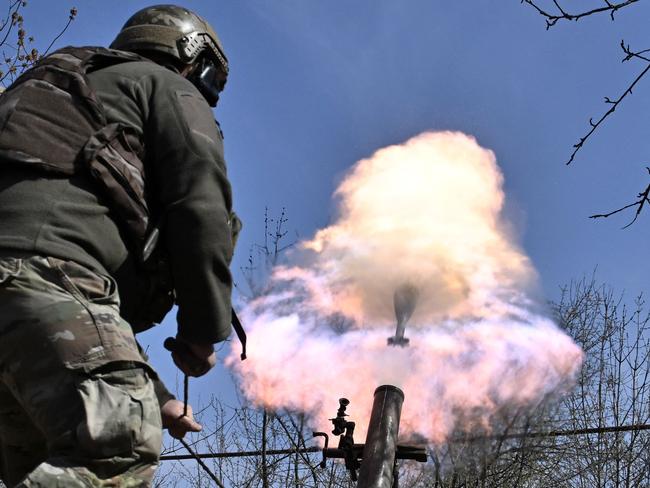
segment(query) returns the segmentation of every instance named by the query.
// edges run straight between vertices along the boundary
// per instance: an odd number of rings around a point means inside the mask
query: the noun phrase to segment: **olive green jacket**
[[[178,74],[151,62],[125,62],[89,74],[90,82],[105,109],[108,123],[118,122],[131,128],[145,145],[132,148],[145,156],[147,200],[162,228],[161,243],[168,255],[178,308],[177,318],[180,336],[193,342],[214,343],[224,340],[230,333],[232,279],[229,270],[234,245],[231,233],[232,194],[226,171],[221,133],[210,108],[192,84]],[[113,276],[117,280],[123,311],[137,307],[138,275],[135,264],[137,258],[127,247],[125,239],[105,200],[89,178],[79,175],[68,178],[47,177],[36,170],[2,164],[0,174],[0,249],[18,250],[72,260]]]

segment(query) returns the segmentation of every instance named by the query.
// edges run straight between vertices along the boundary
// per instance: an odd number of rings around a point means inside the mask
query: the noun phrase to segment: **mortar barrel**
[[[392,488],[400,418],[404,395],[401,389],[391,385],[383,385],[376,389],[374,395],[374,401],[359,474],[357,488]]]

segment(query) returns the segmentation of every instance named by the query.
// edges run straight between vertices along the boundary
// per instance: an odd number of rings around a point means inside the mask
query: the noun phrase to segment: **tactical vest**
[[[122,311],[136,332],[142,331],[161,321],[174,304],[174,294],[171,276],[162,251],[153,252],[150,236],[158,236],[150,227],[150,214],[145,195],[145,168],[141,157],[131,147],[143,147],[134,132],[119,124],[107,122],[103,106],[90,86],[86,73],[120,63],[147,60],[135,54],[97,47],[66,47],[42,59],[17,79],[0,97],[0,161],[31,167],[56,177],[65,177],[80,174],[93,180],[113,213],[127,240],[128,250],[139,258],[138,289],[139,296],[131,300],[138,305],[136,310]]]
[[[174,304],[174,291],[164,252],[156,246],[159,230],[159,222],[152,222],[145,194],[145,167],[143,163],[144,154],[137,154],[132,147],[143,147],[136,134],[121,124],[107,123],[104,108],[89,84],[86,73],[121,63],[139,61],[152,61],[132,53],[98,47],[65,47],[40,60],[30,69],[24,73],[2,94],[0,105],[0,160],[27,165],[57,176],[87,175],[96,182],[125,232],[129,250],[139,257],[142,281],[138,301],[142,305],[137,313],[127,318],[136,332],[142,331],[161,321]],[[232,322],[243,348],[242,359],[245,358],[246,335],[233,309]],[[231,229],[234,241],[241,225],[234,212],[231,216]]]
[[[149,227],[149,212],[144,191],[145,169],[141,159],[131,149],[129,138],[134,137],[125,126],[107,123],[103,107],[88,83],[86,73],[120,63],[147,60],[135,54],[97,47],[85,48],[66,47],[42,59],[32,68],[24,73],[3,93],[0,106],[0,158],[38,168],[53,175],[68,176],[81,173],[90,175],[103,191],[111,208],[118,217],[130,241],[129,248],[141,255]]]

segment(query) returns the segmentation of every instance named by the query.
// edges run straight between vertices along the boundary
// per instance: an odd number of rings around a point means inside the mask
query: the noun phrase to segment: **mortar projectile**
[[[416,307],[419,295],[418,289],[413,284],[404,284],[396,289],[393,297],[396,322],[396,331],[395,336],[387,338],[388,345],[406,347],[409,343],[409,339],[404,336],[406,325],[413,313]]]

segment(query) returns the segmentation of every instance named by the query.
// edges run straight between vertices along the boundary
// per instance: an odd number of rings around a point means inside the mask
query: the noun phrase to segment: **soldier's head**
[[[157,5],[142,9],[129,18],[110,47],[116,49],[134,52],[149,58],[158,63],[174,69],[187,78],[196,86],[211,106],[215,106],[219,96],[225,85],[228,73],[228,62],[219,39],[215,31],[203,18],[183,7],[172,5]]]

